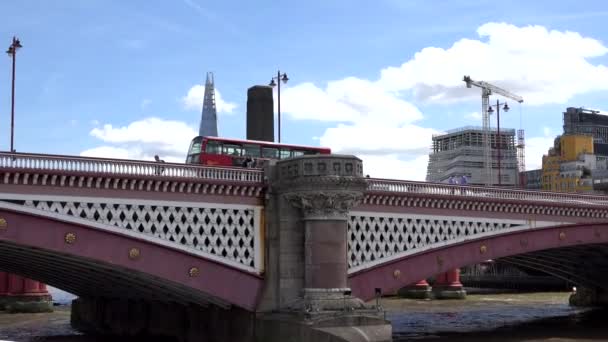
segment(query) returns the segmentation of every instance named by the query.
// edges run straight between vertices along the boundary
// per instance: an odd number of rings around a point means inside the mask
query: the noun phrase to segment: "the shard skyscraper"
[[[199,136],[218,136],[217,113],[215,99],[214,78],[212,72],[207,72],[206,79],[201,119],[199,130]]]

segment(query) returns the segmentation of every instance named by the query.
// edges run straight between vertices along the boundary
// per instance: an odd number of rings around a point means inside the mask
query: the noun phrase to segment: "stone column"
[[[351,295],[348,285],[348,241],[347,234],[349,210],[361,200],[367,185],[363,176],[361,160],[353,156],[335,155],[310,155],[273,162],[265,170],[268,186],[265,208],[265,286],[257,309],[256,338],[261,341],[376,341],[391,341],[392,329],[390,323],[385,320],[382,308],[372,307],[366,308],[361,300]]]
[[[440,299],[463,299],[466,297],[466,293],[460,280],[460,269],[456,268],[438,275],[432,289],[435,298]]]
[[[347,282],[348,263],[347,256],[347,230],[349,210],[361,200],[366,186],[362,173],[362,161],[354,156],[330,155],[328,156],[306,156],[277,162],[278,174],[277,189],[283,199],[299,210],[300,220],[303,224],[304,236],[304,252],[303,258],[304,280],[300,305],[309,310],[342,310],[346,308],[362,308],[362,302],[351,295]]]
[[[6,310],[10,312],[47,312],[52,311],[52,299],[46,288],[46,286],[37,281],[14,274],[0,272],[0,310]]]

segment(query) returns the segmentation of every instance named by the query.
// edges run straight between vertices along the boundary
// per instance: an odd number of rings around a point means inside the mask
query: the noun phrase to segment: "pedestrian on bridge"
[[[155,174],[157,175],[161,175],[164,172],[165,168],[164,166],[157,166],[155,170]],[[165,163],[165,161],[161,159],[160,159],[158,155],[155,155],[154,157],[156,162],[161,163]]]

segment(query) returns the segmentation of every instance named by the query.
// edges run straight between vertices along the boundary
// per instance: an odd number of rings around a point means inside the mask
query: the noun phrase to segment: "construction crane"
[[[488,109],[489,109],[489,96],[492,94],[497,94],[516,101],[519,103],[523,103],[523,98],[506,90],[483,81],[473,81],[470,76],[464,76],[463,80],[466,84],[467,88],[471,88],[471,86],[475,86],[481,88],[482,92],[481,96],[482,98],[482,121],[483,139],[485,178],[485,186],[492,186],[492,163],[490,137],[490,121]]]
[[[526,179],[522,176],[524,171],[526,170],[525,163],[525,138],[523,129],[518,129],[517,132],[517,146],[516,144],[517,152],[518,167],[519,177],[519,186],[524,189]]]

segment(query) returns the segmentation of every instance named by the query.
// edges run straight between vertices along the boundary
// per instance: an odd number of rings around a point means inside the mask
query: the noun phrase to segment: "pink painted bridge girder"
[[[354,295],[365,300],[373,299],[375,295],[375,288],[382,288],[383,293],[393,293],[400,288],[417,282],[448,270],[482,262],[486,260],[563,247],[608,243],[608,223],[584,223],[579,224],[531,229],[522,231],[499,233],[494,236],[468,240],[406,256],[400,259],[384,263],[349,275],[349,284]]]
[[[202,293],[221,302],[240,307],[254,312],[264,279],[256,274],[246,272],[202,257],[155,243],[108,231],[104,231],[84,225],[7,209],[0,209],[0,217],[6,220],[6,227],[0,227],[0,250],[3,246],[2,242],[74,258],[75,263],[81,260],[90,260],[101,264],[129,270],[174,284]],[[73,244],[66,243],[65,237],[68,232],[75,234],[76,240]],[[129,251],[133,248],[139,249],[140,255],[132,260],[129,256]],[[191,276],[190,271],[193,266],[199,269],[199,275]],[[28,273],[27,276],[34,278],[35,274]],[[23,267],[27,268],[27,263],[23,263]],[[18,273],[11,269],[12,273]]]

